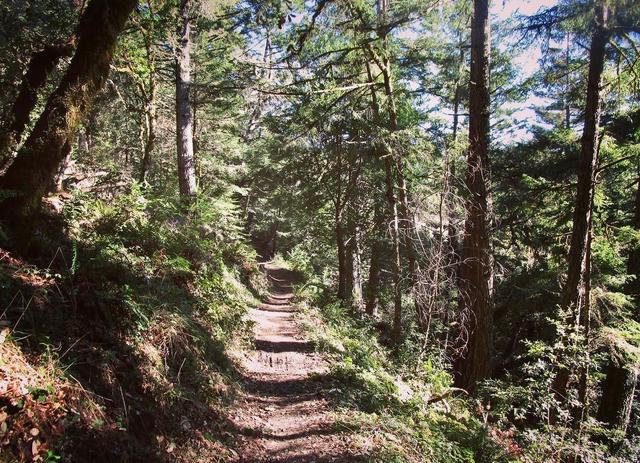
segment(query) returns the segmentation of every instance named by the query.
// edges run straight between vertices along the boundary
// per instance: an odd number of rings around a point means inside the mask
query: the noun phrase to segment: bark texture
[[[469,149],[467,159],[466,185],[467,191],[465,229],[461,252],[460,276],[461,310],[465,319],[464,328],[467,333],[467,343],[458,362],[456,384],[470,392],[474,390],[478,381],[488,377],[491,371],[492,327],[493,319],[491,295],[493,283],[493,276],[489,234],[490,212],[490,169],[488,152],[489,132],[490,29],[488,0],[474,0],[474,9],[471,40],[471,65],[469,111]]]
[[[191,21],[190,16],[192,9],[192,0],[180,0],[179,7],[180,25],[178,29],[178,44],[176,48],[176,122],[177,144],[177,157],[179,188],[180,196],[187,198],[193,197],[197,193],[193,136],[193,126],[194,122],[191,99]]]
[[[13,226],[27,218],[39,208],[41,199],[54,180],[56,174],[67,153],[66,147],[74,137],[78,126],[87,112],[96,94],[103,86],[106,80],[118,36],[136,4],[136,0],[91,0],[79,22],[77,49],[66,73],[58,87],[49,98],[44,110],[31,133],[20,150],[16,158],[0,181],[0,189],[13,191],[15,194],[0,205],[0,213],[6,224]]]
[[[617,429],[625,433],[629,423],[635,391],[637,386],[638,370],[632,365],[628,365],[612,356],[605,372],[606,376],[602,388],[602,395],[597,414],[597,419],[602,422],[606,423],[611,429]]]

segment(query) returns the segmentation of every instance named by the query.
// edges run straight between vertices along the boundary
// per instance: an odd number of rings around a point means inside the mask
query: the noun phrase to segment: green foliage
[[[408,365],[379,343],[372,320],[354,315],[352,309],[334,301],[327,301],[320,293],[310,293],[304,287],[300,295],[304,303],[307,297],[314,297],[314,306],[321,306],[317,313],[312,308],[307,311],[306,325],[309,333],[322,351],[329,353],[332,358],[331,375],[336,384],[332,398],[343,409],[345,426],[349,428],[359,427],[363,432],[378,436],[381,440],[375,461],[487,462],[517,461],[502,444],[489,435],[487,423],[470,414],[465,400],[452,394],[451,377],[444,369],[436,353],[425,357],[417,369],[412,364]],[[433,404],[431,398],[437,398]]]
[[[119,282],[119,287],[111,287],[116,293],[106,297],[121,301],[139,330],[147,329],[153,313],[166,307],[186,313],[194,310],[208,314],[219,335],[232,332],[240,326],[241,315],[249,296],[232,283],[238,276],[230,267],[253,261],[255,254],[246,247],[233,204],[227,201],[199,199],[191,205],[186,213],[178,198],[152,197],[134,185],[130,192],[109,203],[78,193],[65,209],[65,216],[71,233],[91,257],[78,262],[77,251],[74,259],[79,279],[86,275],[94,280],[107,277],[111,282]]]

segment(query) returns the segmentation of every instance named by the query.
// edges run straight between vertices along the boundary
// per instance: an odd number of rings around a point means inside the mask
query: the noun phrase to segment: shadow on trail
[[[268,395],[272,397],[281,398],[295,398],[296,396],[318,394],[322,393],[324,389],[327,389],[327,376],[323,376],[317,375],[317,377],[306,378],[302,379],[290,379],[280,380],[276,378],[272,379],[256,380],[248,380],[245,384],[245,389],[252,394]]]
[[[276,341],[256,340],[254,342],[256,350],[272,353],[284,353],[288,352],[307,353],[315,352],[315,344],[308,341]]]
[[[239,454],[236,463],[285,463],[362,462],[370,460],[354,447],[348,431],[340,428],[336,423],[330,406],[326,399],[332,386],[332,379],[325,359],[315,351],[315,343],[302,338],[303,334],[294,316],[297,309],[291,302],[293,295],[292,285],[302,281],[299,275],[286,269],[274,268],[272,264],[266,263],[264,269],[271,284],[270,293],[262,305],[253,310],[255,329],[254,351],[247,354],[243,377],[243,388],[246,395],[235,423],[236,434],[239,439]]]

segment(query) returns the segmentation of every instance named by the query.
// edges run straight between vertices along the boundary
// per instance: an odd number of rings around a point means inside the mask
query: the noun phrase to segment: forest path
[[[323,396],[323,390],[327,384],[328,362],[322,355],[315,352],[313,344],[305,339],[302,331],[295,318],[296,307],[290,303],[293,297],[292,285],[296,278],[292,272],[267,263],[264,267],[272,286],[269,297],[261,306],[250,311],[250,319],[255,322],[255,350],[239,354],[243,374],[244,392],[229,416],[238,432],[238,456],[234,461],[239,463],[348,462],[366,461],[352,448],[357,447],[348,433],[337,429],[331,405]]]

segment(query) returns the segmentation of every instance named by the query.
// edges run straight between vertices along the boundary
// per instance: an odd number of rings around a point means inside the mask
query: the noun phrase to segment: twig
[[[78,342],[80,342],[83,338],[87,336],[87,334],[85,334],[79,338],[68,348],[65,351],[59,358],[58,360],[60,361],[72,348],[76,346]]]
[[[125,420],[128,426],[128,416],[127,407],[123,392],[121,385],[119,383],[119,388],[122,401],[124,410],[125,418]]]
[[[11,331],[15,331],[19,323],[27,311],[34,297],[33,294],[29,299],[29,300],[22,313],[14,325],[14,326]]]
[[[182,362],[177,374],[177,379],[178,385],[180,382],[180,377],[181,371],[185,362],[186,362],[186,357],[185,357]]]

